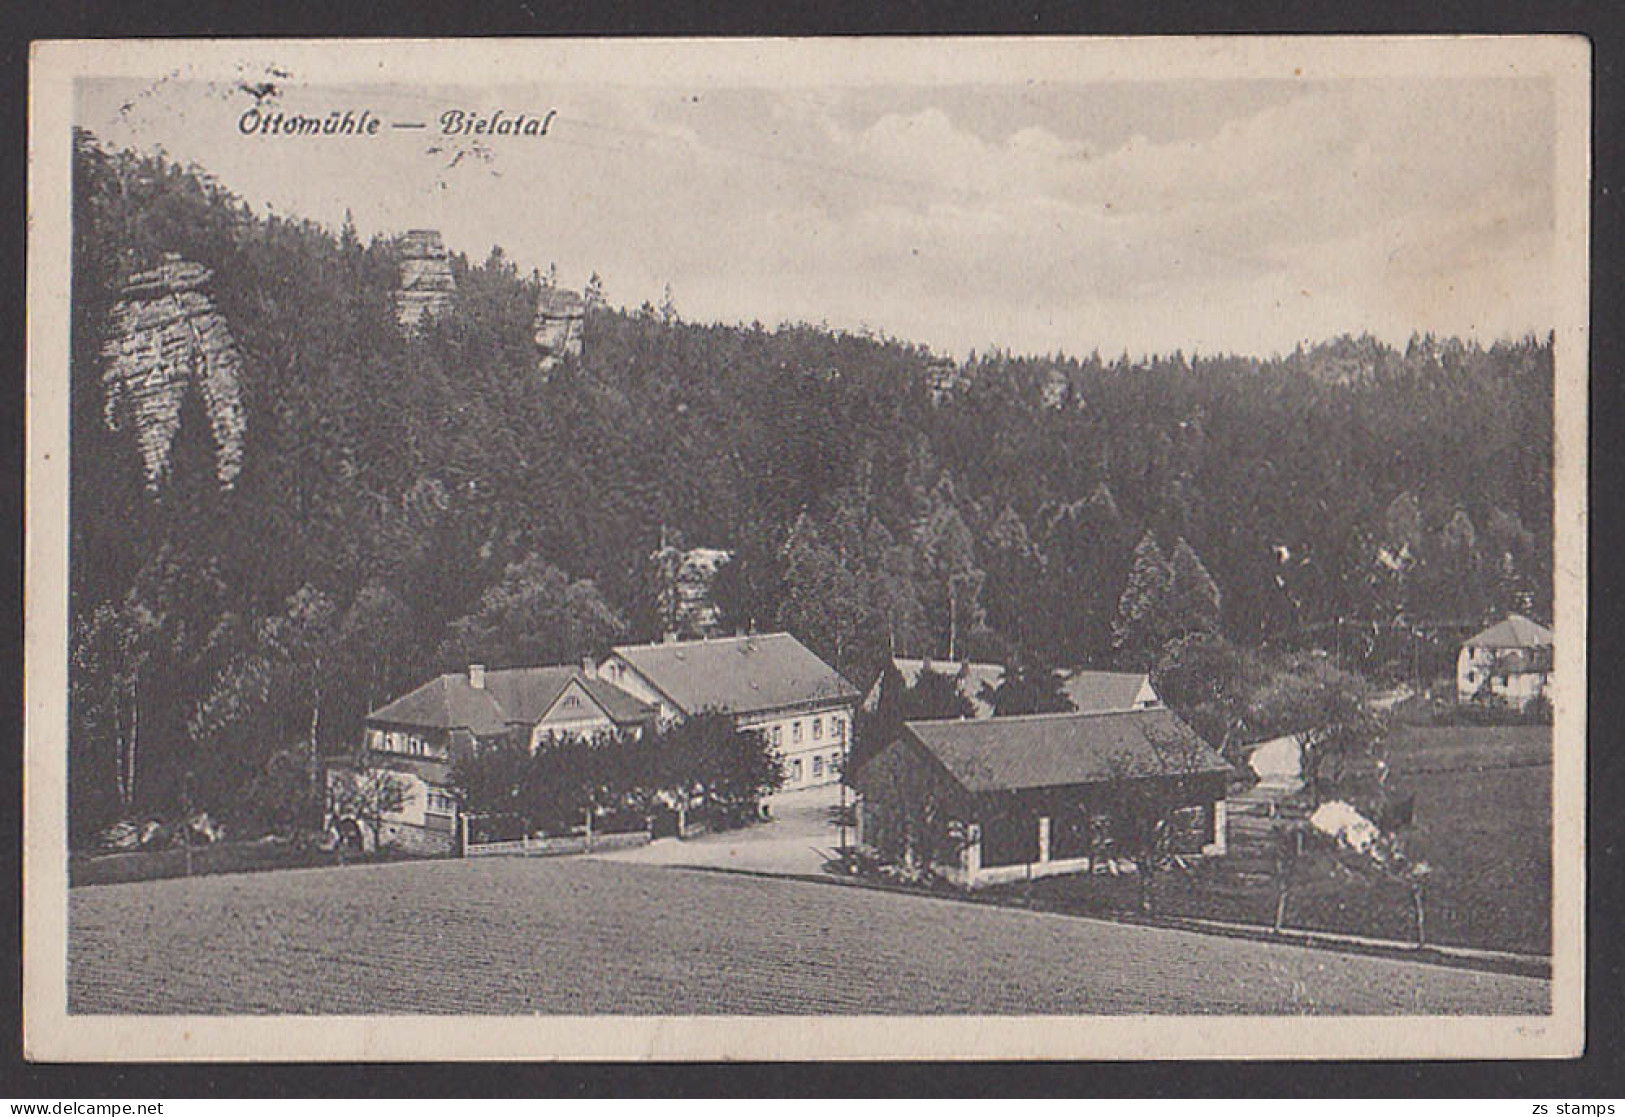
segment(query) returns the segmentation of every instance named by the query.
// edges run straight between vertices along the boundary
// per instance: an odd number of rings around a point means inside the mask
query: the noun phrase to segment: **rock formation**
[[[450,304],[456,289],[455,280],[438,230],[420,230],[408,231],[401,239],[401,275],[395,302],[398,321],[404,329],[414,328],[427,317],[440,313]]]
[[[205,405],[216,446],[216,473],[221,484],[230,487],[241,469],[246,418],[240,391],[242,360],[228,325],[205,290],[213,276],[211,270],[170,253],[159,267],[130,276],[110,314],[110,331],[103,350],[108,362],[104,373],[106,422],[111,429],[133,431],[141,454],[148,487],[155,490],[167,467],[186,389],[196,387]]]
[[[580,357],[583,351],[585,305],[582,296],[576,292],[547,286],[540,293],[533,327],[534,339],[539,351],[538,368],[544,374],[553,371],[568,356]]]

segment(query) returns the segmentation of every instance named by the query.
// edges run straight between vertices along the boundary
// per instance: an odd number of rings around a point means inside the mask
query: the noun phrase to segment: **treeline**
[[[539,374],[531,326],[543,275],[523,275],[495,248],[483,262],[452,258],[458,292],[449,311],[407,337],[390,303],[400,268],[395,242],[251,211],[197,170],[102,147],[81,133],[74,161],[70,771],[74,830],[171,804],[189,771],[198,801],[228,815],[272,755],[291,748],[310,758],[352,745],[365,712],[436,672],[479,659],[493,665],[569,661],[618,639],[656,638],[663,590],[650,556],[665,539],[735,551],[713,588],[724,628],[788,628],[862,686],[890,652],[1070,665],[1147,662],[1170,636],[1216,628],[1241,645],[1290,639],[1342,618],[1377,626],[1402,618],[1473,620],[1513,606],[1548,614],[1551,570],[1552,342],[1530,339],[1489,348],[1419,336],[1401,353],[1367,338],[1344,338],[1281,358],[975,355],[953,367],[965,386],[939,391],[944,362],[920,346],[808,325],[708,325],[684,322],[674,299],[625,311],[590,297],[583,358]],[[122,285],[168,253],[212,269],[207,294],[240,352],[241,464],[229,487],[220,483],[218,434],[199,390],[185,393],[163,475],[149,484],[133,425],[108,426],[107,346]]]
[[[476,830],[502,839],[538,832],[567,833],[580,826],[644,829],[651,815],[663,810],[682,815],[692,813],[712,824],[735,824],[755,818],[762,798],[784,784],[784,772],[761,732],[737,729],[728,715],[707,710],[673,725],[642,734],[607,734],[591,739],[566,735],[531,751],[527,739],[515,737],[462,758],[452,767],[451,781]]]

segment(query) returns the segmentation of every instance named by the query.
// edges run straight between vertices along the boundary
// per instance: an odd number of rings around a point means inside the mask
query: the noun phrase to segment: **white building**
[[[1519,614],[1509,614],[1507,618],[1464,641],[1458,656],[1457,671],[1457,693],[1459,702],[1488,701],[1524,709],[1541,696],[1549,699],[1553,666],[1553,631]]]
[[[707,711],[730,714],[738,728],[762,732],[784,761],[786,791],[838,782],[850,747],[853,713],[860,696],[850,683],[787,632],[735,637],[617,646],[599,666],[596,677],[657,708],[661,720],[667,723]]]

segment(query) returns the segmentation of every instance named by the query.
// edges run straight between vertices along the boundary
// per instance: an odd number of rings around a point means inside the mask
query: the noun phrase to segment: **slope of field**
[[[1525,1014],[1549,1012],[1549,985],[1543,981],[1112,924],[825,884],[581,860],[489,859],[197,878],[75,889],[70,894],[69,1009],[77,1013],[590,1013],[667,1014],[1198,1013]]]

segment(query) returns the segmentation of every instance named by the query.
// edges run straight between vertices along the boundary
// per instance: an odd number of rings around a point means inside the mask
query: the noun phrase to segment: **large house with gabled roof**
[[[1553,630],[1513,612],[1501,621],[1468,638],[1461,646],[1457,664],[1457,693],[1459,702],[1490,702],[1527,710],[1539,697],[1549,699],[1553,667]]]
[[[358,768],[390,771],[406,791],[401,808],[387,814],[379,839],[413,849],[448,853],[455,845],[457,805],[448,780],[452,766],[482,745],[520,738],[534,751],[552,739],[614,734],[640,735],[655,723],[656,708],[599,679],[590,661],[581,666],[552,666],[489,670],[475,663],[465,671],[441,675],[367,715],[361,755],[329,761],[329,783]]]
[[[661,720],[671,722],[711,710],[732,716],[737,728],[761,732],[782,758],[786,779],[784,791],[837,783],[850,748],[853,712],[861,696],[848,681],[788,632],[731,637],[617,646],[598,666],[598,678],[657,708]]]
[[[761,732],[782,758],[788,791],[839,782],[849,752],[857,690],[789,633],[772,634],[618,646],[600,663],[589,657],[580,665],[488,669],[478,664],[431,680],[367,715],[361,754],[329,761],[329,785],[357,770],[392,772],[406,788],[405,804],[385,816],[379,840],[423,851],[450,852],[456,845],[458,808],[449,782],[452,766],[483,745],[518,739],[534,751],[557,739],[643,733],[707,711],[727,714],[739,728]]]

